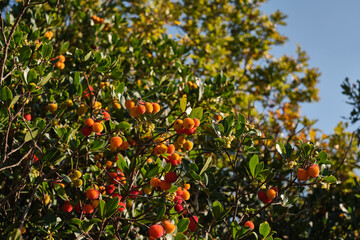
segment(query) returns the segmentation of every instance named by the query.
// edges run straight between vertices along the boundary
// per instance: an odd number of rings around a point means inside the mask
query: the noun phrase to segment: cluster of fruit
[[[305,181],[310,179],[310,177],[317,178],[320,172],[319,166],[315,164],[311,164],[307,169],[300,168],[297,173],[298,179],[302,181]]]
[[[63,70],[65,67],[65,57],[64,55],[60,55],[56,57],[51,59],[51,61],[54,61],[59,60],[53,65],[56,67],[61,70]]]
[[[191,135],[196,131],[198,126],[200,125],[200,121],[198,118],[194,118],[194,119],[188,117],[188,118],[183,119],[185,120],[177,119],[174,123],[174,128],[177,133],[178,134],[182,134]]]
[[[93,21],[97,24],[102,23],[104,23],[104,19],[99,17],[95,15],[92,16]]]
[[[277,187],[273,187],[267,190],[268,191],[261,190],[258,192],[258,196],[259,200],[267,204],[268,203],[269,203],[277,196],[278,192],[278,188]]]
[[[49,41],[50,39],[51,41],[51,39],[53,36],[54,35],[52,31],[47,31],[47,33],[46,31],[44,35],[46,39],[47,37]]]
[[[134,104],[136,103],[130,100],[126,100],[125,105],[126,108],[130,111],[130,115],[135,118],[137,118],[141,115],[145,114],[149,114],[153,113],[155,114],[159,112],[161,108],[161,106],[157,103],[153,103],[145,102],[141,101],[137,103],[139,104],[137,105]]]
[[[121,137],[117,136],[113,137],[112,137],[110,141],[110,150],[113,151],[117,151],[124,150],[128,149],[129,145],[130,145],[128,141],[123,141],[123,139]]]

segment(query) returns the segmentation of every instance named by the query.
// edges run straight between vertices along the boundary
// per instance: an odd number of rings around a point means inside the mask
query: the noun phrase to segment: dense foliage
[[[299,47],[295,57],[287,56],[276,58],[268,52],[274,47],[287,41],[275,28],[284,24],[285,15],[278,11],[267,16],[258,9],[265,0],[172,1],[168,0],[144,1],[26,0],[2,4],[1,28],[0,97],[0,237],[12,239],[255,239],[354,239],[358,237],[360,205],[360,190],[357,176],[353,172],[358,160],[357,140],[346,129],[346,123],[339,123],[333,134],[326,135],[313,128],[314,121],[300,115],[300,103],[318,101],[317,83],[320,75],[317,69],[309,67],[307,54]]]

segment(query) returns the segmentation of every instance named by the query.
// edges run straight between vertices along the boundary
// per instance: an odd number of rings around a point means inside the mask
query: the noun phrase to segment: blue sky
[[[272,50],[271,53],[277,56],[284,54],[295,56],[295,52],[297,43],[305,50],[310,58],[309,63],[311,67],[318,67],[322,74],[318,85],[320,98],[319,102],[302,105],[302,113],[312,119],[318,119],[316,127],[322,130],[326,133],[332,133],[334,128],[339,121],[344,121],[343,117],[348,117],[352,108],[346,102],[346,97],[341,94],[341,89],[340,85],[346,76],[353,82],[360,78],[360,16],[359,12],[360,8],[360,0],[354,0],[341,1],[331,0],[303,0],[299,1],[285,0],[270,0],[261,7],[262,11],[268,14],[278,9],[289,17],[286,20],[287,26],[277,28],[281,33],[287,36],[290,40],[285,45]],[[357,127],[350,125],[349,130],[353,130]]]

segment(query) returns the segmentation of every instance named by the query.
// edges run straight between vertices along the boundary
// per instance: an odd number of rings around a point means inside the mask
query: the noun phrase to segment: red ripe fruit
[[[120,178],[116,172],[110,172],[109,174],[109,178],[112,183],[114,184],[118,184],[118,181],[120,181]]]
[[[177,133],[178,134],[180,135],[185,133],[185,128],[183,128],[179,130],[175,130]]]
[[[171,158],[170,163],[174,166],[178,165],[179,163],[179,161],[177,160],[175,160]]]
[[[180,212],[183,210],[183,206],[179,204],[178,204],[174,206],[174,210],[179,213]]]
[[[184,132],[186,135],[191,135],[198,129],[194,127],[195,128],[189,129],[185,129]]]
[[[258,193],[258,196],[259,200],[260,200],[265,203],[268,203],[272,201],[266,197],[266,192],[262,190],[261,189]]]
[[[178,187],[178,190],[176,192],[177,196],[182,196],[183,192],[183,191],[181,187]]]
[[[162,225],[152,225],[149,229],[149,236],[156,239],[162,237],[164,234],[164,229]]]
[[[31,115],[29,114],[25,114],[24,117],[27,121],[31,121]]]
[[[81,130],[81,133],[85,136],[89,136],[92,132],[92,128],[90,127],[85,127],[87,126],[83,127]]]
[[[73,209],[72,205],[68,202],[65,202],[62,207],[62,210],[67,213],[70,213]]]
[[[253,222],[249,221],[245,222],[244,226],[247,227],[249,227],[252,231],[254,229],[254,225]]]
[[[136,197],[139,193],[140,192],[136,189],[135,189],[131,191],[129,197],[131,199],[135,199]]]
[[[106,187],[106,192],[109,196],[110,195],[114,192],[115,188],[115,186],[113,185],[109,185],[107,186]]]
[[[174,200],[173,200],[175,204],[181,204],[183,202],[183,198],[180,196],[175,196]]]
[[[84,98],[86,98],[90,97],[90,92],[92,96],[93,94],[94,96],[93,87],[91,86],[89,86],[89,88],[85,90],[84,90],[82,94]]]
[[[198,217],[194,216],[193,216],[188,219],[190,219],[190,223],[189,224],[188,229],[192,232],[196,231],[197,227]]]
[[[90,204],[85,204],[83,211],[83,212],[87,214],[91,214],[94,210],[93,206]]]
[[[74,210],[79,213],[81,213],[81,207],[79,203],[76,205],[75,204]]]
[[[126,209],[126,204],[122,202],[119,202],[119,207],[117,211],[122,212]]]
[[[105,111],[104,113],[103,111],[103,117],[104,121],[106,121],[110,120],[110,116],[111,117],[109,113]]]
[[[170,183],[176,182],[177,178],[177,176],[175,172],[168,172],[165,176],[165,181],[166,181]]]

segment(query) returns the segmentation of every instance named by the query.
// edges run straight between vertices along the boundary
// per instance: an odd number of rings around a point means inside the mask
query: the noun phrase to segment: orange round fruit
[[[96,133],[98,133],[102,132],[104,128],[102,124],[102,123],[97,122],[93,124],[92,127],[92,131]]]
[[[135,103],[134,102],[130,100],[126,100],[125,103],[125,107],[129,110],[135,106]]]
[[[177,119],[174,124],[174,129],[177,130],[181,130],[183,127],[183,120],[179,119]]]
[[[164,230],[163,226],[159,225],[152,225],[149,229],[149,236],[156,239],[162,237],[164,234]]]
[[[160,186],[161,180],[157,178],[153,177],[152,179],[151,177],[150,184],[151,186],[155,188]]]
[[[297,175],[299,179],[299,180],[304,181],[308,180],[310,177],[308,172],[307,171],[307,170],[300,168],[297,173]]]
[[[266,196],[267,198],[271,200],[275,198],[276,196],[276,191],[273,189],[269,189],[268,191],[267,189]]]
[[[172,154],[173,154],[175,150],[175,146],[172,144],[170,144],[167,148],[167,153],[171,155]]]
[[[182,193],[181,197],[186,201],[190,199],[190,193],[185,189],[183,189],[183,193]]]
[[[175,230],[176,226],[169,221],[170,220],[165,220],[163,223],[165,230],[167,234],[173,233]]]
[[[215,115],[214,117],[217,122],[218,122],[223,118],[219,115]]]
[[[137,106],[135,106],[131,108],[130,111],[130,115],[135,118],[136,118],[140,115],[139,114],[137,110]]]
[[[153,109],[152,113],[156,114],[157,113],[159,112],[161,108],[159,104],[157,103],[152,103],[153,107]]]
[[[113,148],[117,148],[121,146],[123,142],[122,138],[117,136],[116,137],[112,137],[110,141],[110,146]]]
[[[57,104],[49,104],[48,106],[48,110],[53,113],[56,112],[56,111],[58,108]]]
[[[99,204],[99,200],[93,200],[91,204],[93,207],[93,208],[97,208]]]
[[[183,121],[183,127],[186,129],[192,129],[195,125],[195,123],[193,119],[189,118],[185,118]]]
[[[59,55],[59,62],[64,63],[65,61],[65,56],[61,55]]]
[[[144,105],[141,105],[137,106],[137,113],[140,115],[144,114],[146,111],[146,107]]]
[[[199,127],[200,123],[200,120],[197,118],[195,118],[193,119],[194,123],[194,127]]]
[[[122,143],[120,147],[121,150],[125,150],[128,149],[129,145],[130,145],[129,142],[126,141]]]
[[[167,152],[168,147],[164,144],[160,144],[159,147],[158,152],[159,154],[163,154]]]
[[[170,183],[166,181],[161,181],[160,186],[161,189],[165,191],[170,189],[171,187],[171,183]]]
[[[311,165],[307,170],[308,174],[310,177],[314,177],[314,178],[318,177],[318,176],[320,172],[319,166],[315,164]]]
[[[186,141],[185,137],[183,136],[179,136],[177,140],[177,142],[181,145],[183,145]]]
[[[249,221],[245,222],[244,226],[247,227],[249,227],[252,231],[254,229],[254,225],[253,222]]]
[[[94,123],[94,120],[91,118],[89,118],[85,120],[85,125],[88,127],[92,127]]]
[[[190,188],[190,184],[184,184],[184,189],[189,190]]]
[[[99,196],[100,195],[99,191],[98,191],[95,189],[89,189],[88,191],[87,189],[86,196],[87,198],[91,200],[96,200]]]
[[[83,211],[85,213],[90,214],[94,211],[94,207],[90,204],[85,204]]]

